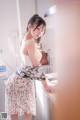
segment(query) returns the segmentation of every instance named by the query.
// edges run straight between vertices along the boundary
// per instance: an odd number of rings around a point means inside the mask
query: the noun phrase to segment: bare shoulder
[[[33,49],[35,48],[35,42],[32,40],[26,40],[26,41],[25,45],[26,43],[26,48],[30,49],[28,48]]]
[[[27,48],[28,47],[35,46],[34,40],[29,40],[23,39],[21,45],[22,46],[26,47]]]
[[[28,55],[28,50],[32,50],[35,49],[35,44],[33,40],[27,40],[24,38],[21,43],[20,50],[20,51],[26,55],[27,53]]]

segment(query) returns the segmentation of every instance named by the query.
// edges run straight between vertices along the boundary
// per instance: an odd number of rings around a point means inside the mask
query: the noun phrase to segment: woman
[[[32,120],[32,115],[35,115],[36,113],[35,93],[35,89],[34,82],[36,80],[40,80],[42,83],[44,87],[47,92],[53,92],[52,88],[46,84],[45,77],[40,61],[42,56],[40,50],[38,48],[38,44],[40,41],[40,39],[45,32],[46,28],[46,24],[44,20],[38,15],[37,14],[33,16],[32,16],[28,23],[27,30],[27,32],[24,38],[21,42],[21,46],[20,49],[22,60],[22,64],[20,68],[13,74],[10,76],[7,82],[6,87],[6,112],[7,112],[9,117],[8,119],[14,120],[18,120],[18,115],[22,115],[25,114],[25,120]]]

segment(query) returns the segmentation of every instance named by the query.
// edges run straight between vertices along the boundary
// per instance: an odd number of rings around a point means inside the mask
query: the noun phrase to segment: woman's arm
[[[35,73],[33,77],[36,79],[41,81],[44,88],[47,92],[53,92],[53,88],[52,90],[51,86],[48,85],[46,81],[45,75],[43,70],[41,66],[40,68],[41,64],[39,61],[40,61],[38,57],[38,53],[36,49],[36,47],[34,41],[29,41],[27,42],[26,43],[24,48],[24,52],[28,54],[31,62],[34,68],[33,70],[34,72]],[[30,72],[31,74],[31,69]]]
[[[34,66],[41,66],[41,64],[38,59],[38,55],[36,54],[38,54],[36,50],[34,42],[30,42],[28,45],[28,53],[31,61]],[[41,80],[41,82],[43,86],[47,92],[53,92],[53,91],[52,87],[47,84],[46,80]],[[39,69],[40,69],[40,68],[39,67]],[[42,73],[42,75],[43,75],[43,74]],[[45,75],[44,74],[44,76],[45,76]],[[41,77],[42,77],[42,76],[41,75]]]

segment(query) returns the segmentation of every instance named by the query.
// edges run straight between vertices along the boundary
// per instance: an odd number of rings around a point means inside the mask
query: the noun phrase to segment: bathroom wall
[[[0,52],[2,49],[2,55],[1,55],[3,63],[7,66],[8,75],[9,74],[10,74],[17,69],[17,68],[20,64],[21,63],[19,49],[19,43],[22,35],[22,38],[26,30],[26,26],[29,19],[35,12],[35,0],[28,0],[30,1],[24,0],[25,1],[19,0],[6,0],[8,1],[2,0],[4,1],[0,1],[0,27],[1,25],[0,34]]]
[[[13,48],[14,50],[14,45],[12,45],[12,43],[14,44],[14,42],[11,37],[14,36],[11,34],[17,34],[18,30],[17,19],[16,4],[16,0],[6,0],[8,1],[3,0],[1,1],[0,2],[0,27],[1,25],[0,33],[0,51],[2,48],[2,56],[3,58],[1,59],[4,59],[4,63],[6,63],[9,67],[8,66],[9,73],[11,69],[13,72],[14,68],[11,66],[14,65],[15,67],[15,61],[14,54],[12,50]]]

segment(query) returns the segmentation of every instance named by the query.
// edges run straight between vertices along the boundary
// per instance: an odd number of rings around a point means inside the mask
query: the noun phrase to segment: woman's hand
[[[55,92],[53,87],[49,85],[48,85],[46,81],[43,80],[41,81],[43,86],[46,91],[50,93],[54,93]]]

